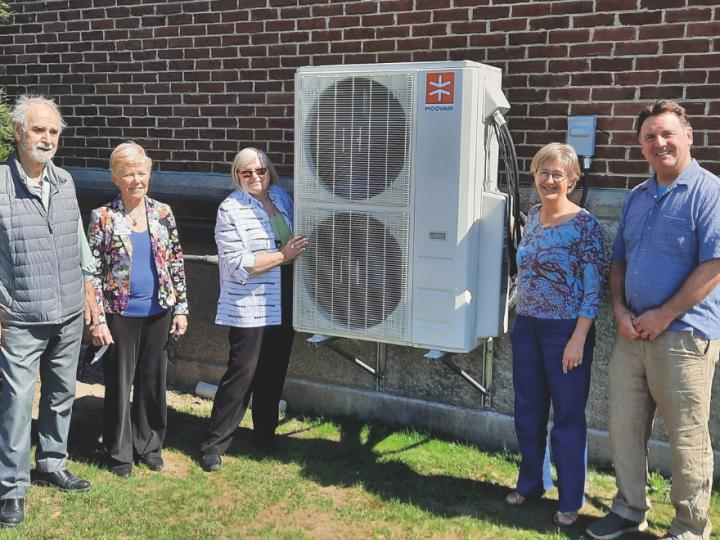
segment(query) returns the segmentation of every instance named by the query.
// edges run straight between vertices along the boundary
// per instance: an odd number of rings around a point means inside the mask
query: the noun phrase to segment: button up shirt
[[[720,179],[693,160],[669,186],[661,198],[658,194],[658,185],[655,175],[632,190],[626,199],[613,248],[612,260],[626,263],[625,284],[626,303],[632,311],[639,314],[662,305],[677,292],[688,277],[702,262],[720,258]],[[690,331],[706,339],[720,339],[720,287],[716,287],[710,294],[671,323],[670,330]]]

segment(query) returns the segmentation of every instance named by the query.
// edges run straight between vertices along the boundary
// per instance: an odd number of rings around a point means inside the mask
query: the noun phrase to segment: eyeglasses
[[[567,177],[564,173],[558,172],[540,171],[535,174],[543,181],[547,181],[552,177],[555,181],[560,182],[564,181]]]
[[[244,179],[251,179],[255,173],[256,174],[261,177],[265,176],[267,172],[267,168],[261,167],[262,168],[251,169],[247,169],[238,171],[237,174]]]

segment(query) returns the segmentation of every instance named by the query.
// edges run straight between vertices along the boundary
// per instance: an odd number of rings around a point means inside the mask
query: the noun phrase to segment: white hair
[[[45,97],[41,95],[29,95],[25,94],[18,97],[10,113],[12,123],[20,126],[24,129],[27,129],[27,113],[31,105],[40,104],[48,106],[57,114],[59,121],[59,125],[61,132],[67,125],[63,119],[59,108],[53,99]]]

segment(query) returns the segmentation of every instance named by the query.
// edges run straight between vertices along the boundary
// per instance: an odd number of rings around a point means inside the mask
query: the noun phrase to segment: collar
[[[691,163],[687,166],[681,172],[666,188],[666,194],[679,185],[688,186],[694,183],[700,166],[696,159],[692,159]],[[659,185],[657,181],[657,175],[654,174],[639,186],[642,189],[649,192],[654,195],[658,195],[658,189]]]
[[[43,183],[48,183],[54,186],[56,186],[58,182],[58,178],[54,170],[54,165],[51,161],[46,164],[44,168],[41,176]],[[16,149],[11,156],[10,160],[14,165],[20,178],[26,187],[29,188],[28,179],[28,175],[23,167]]]

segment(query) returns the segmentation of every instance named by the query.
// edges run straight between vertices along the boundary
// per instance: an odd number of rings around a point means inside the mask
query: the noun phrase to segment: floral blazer
[[[129,232],[115,233],[116,224],[124,224],[126,218],[122,200],[120,195],[110,203],[92,211],[88,229],[89,243],[96,265],[93,279],[98,305],[101,309],[100,323],[105,323],[105,312],[109,313],[122,314],[128,305],[130,289],[130,269],[132,257],[131,236]],[[188,309],[184,264],[175,219],[169,206],[146,196],[145,202],[151,241],[151,246],[159,280],[158,295],[159,304],[166,308],[172,308],[173,315],[188,314]]]

